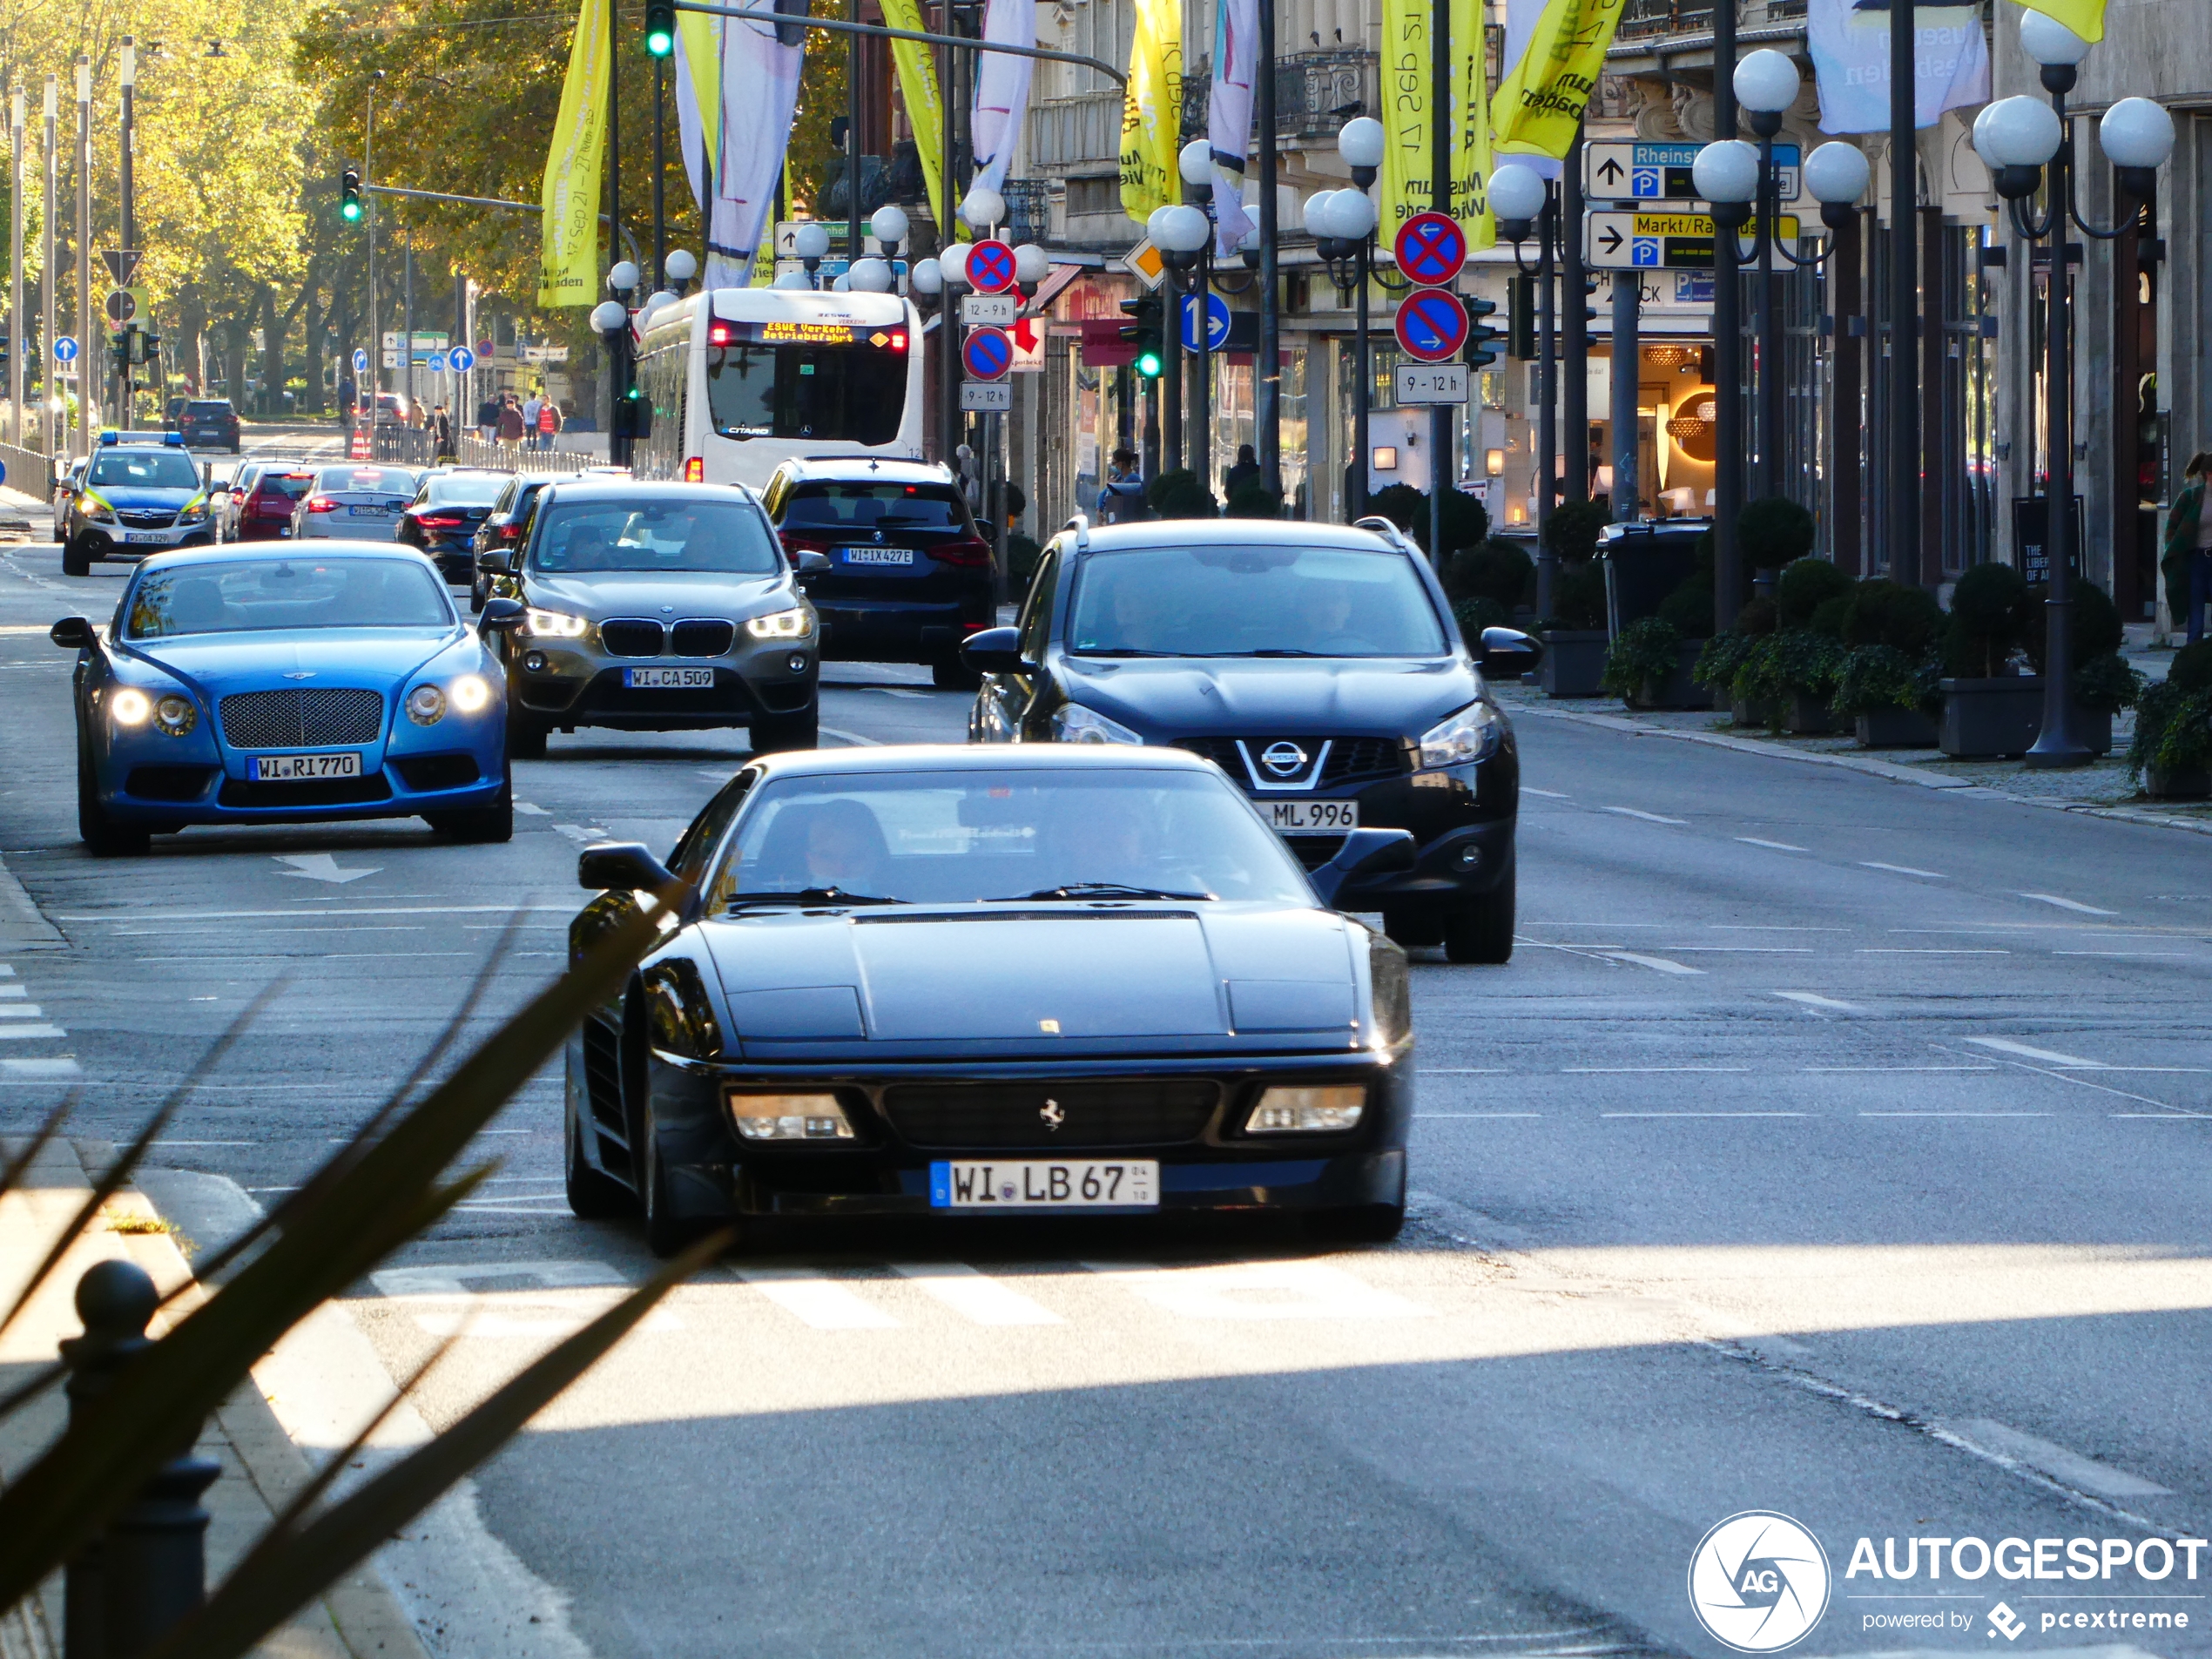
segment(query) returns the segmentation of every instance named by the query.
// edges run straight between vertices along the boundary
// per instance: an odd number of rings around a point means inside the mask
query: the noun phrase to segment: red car
[[[292,468],[264,468],[253,481],[250,490],[235,507],[234,540],[289,539],[294,504],[309,491],[314,476],[313,470],[301,466]]]

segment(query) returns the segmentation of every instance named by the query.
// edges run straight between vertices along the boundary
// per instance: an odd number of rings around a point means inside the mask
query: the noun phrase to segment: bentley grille
[[[374,743],[381,732],[385,701],[381,692],[368,688],[305,687],[233,694],[222,698],[219,708],[226,742],[238,749],[271,749]]]

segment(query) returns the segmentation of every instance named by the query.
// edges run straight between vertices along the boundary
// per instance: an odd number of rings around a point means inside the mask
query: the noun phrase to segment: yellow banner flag
[[[1563,158],[1570,147],[1620,21],[1624,0],[1509,0],[1505,67],[1490,106],[1497,152]]]
[[[934,49],[920,42],[893,39],[889,44],[908,120],[913,129],[934,222],[941,227],[948,224],[942,175],[942,109],[934,62]],[[918,32],[925,31],[917,0],[882,0],[884,22],[889,27]]]
[[[610,58],[608,0],[581,0],[577,24],[542,186],[542,273],[538,303],[543,307],[590,306],[599,299],[597,244]]]
[[[1433,44],[1429,32],[1433,10],[1428,0],[1385,0],[1383,66],[1386,146],[1381,178],[1378,235],[1386,247],[1407,219],[1436,207],[1432,185],[1433,146],[1430,110]],[[1493,164],[1480,0],[1449,0],[1452,106],[1447,116],[1455,130],[1448,198],[1450,212],[1467,232],[1472,249],[1494,246],[1496,233],[1487,206],[1487,180]]]
[[[2040,12],[2061,23],[2084,41],[2096,43],[2103,38],[2103,22],[2106,0],[2021,0],[2026,9]]]
[[[1123,212],[1141,223],[1156,209],[1179,201],[1178,143],[1182,116],[1183,47],[1181,0],[1137,0],[1121,151],[1121,198]]]

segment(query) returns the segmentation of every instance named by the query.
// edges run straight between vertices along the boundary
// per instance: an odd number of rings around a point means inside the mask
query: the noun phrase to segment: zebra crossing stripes
[[[46,1015],[42,1008],[29,1000],[29,988],[22,984],[12,964],[0,963],[0,1044],[29,1043],[67,1039],[68,1030]],[[76,1059],[69,1055],[30,1056],[11,1051],[0,1056],[0,1082],[32,1083],[71,1080],[82,1075]]]

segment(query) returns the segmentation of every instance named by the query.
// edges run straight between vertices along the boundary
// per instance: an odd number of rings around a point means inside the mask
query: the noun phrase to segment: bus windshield
[[[865,344],[745,342],[708,348],[706,368],[710,415],[717,435],[738,441],[765,438],[886,445],[897,440],[907,402],[908,354]]]

